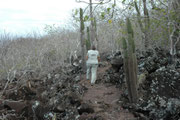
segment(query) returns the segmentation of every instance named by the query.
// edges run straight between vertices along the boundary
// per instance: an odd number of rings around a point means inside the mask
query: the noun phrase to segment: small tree
[[[89,8],[89,13],[90,11],[89,15],[90,21],[90,42],[91,44],[89,45],[96,45],[98,50],[98,45],[99,47],[98,43],[97,32],[96,25],[96,21],[94,15],[94,11],[97,6],[100,5],[105,4],[111,2],[111,0],[104,0],[106,1],[102,0],[95,0],[95,2],[92,1],[94,0],[74,0],[79,3],[80,3],[80,2],[88,4]],[[93,10],[93,5],[96,5],[96,7],[95,6]]]
[[[143,38],[145,43],[145,48],[146,50],[149,46],[149,35],[150,23],[149,12],[147,8],[147,1],[145,0],[143,0],[143,6],[144,20],[144,26],[143,23],[141,13],[141,12],[138,6],[137,1],[134,1],[135,8],[137,13],[137,19],[140,27],[143,34]]]
[[[173,64],[175,65],[176,61],[176,59],[175,59],[177,47],[179,47],[178,44],[180,44],[180,18],[179,9],[180,11],[179,7],[180,9],[180,1],[178,0],[171,0],[173,1],[168,1],[168,23],[169,35],[169,39],[171,43],[170,46],[170,52]],[[171,31],[172,28],[172,33]]]
[[[135,103],[136,103],[138,98],[137,85],[137,60],[135,50],[134,35],[130,20],[129,19],[128,17],[126,23],[128,36],[127,37],[127,42],[125,38],[123,38],[123,42],[124,58],[124,70],[125,72],[126,82],[128,89],[128,93],[130,102]]]

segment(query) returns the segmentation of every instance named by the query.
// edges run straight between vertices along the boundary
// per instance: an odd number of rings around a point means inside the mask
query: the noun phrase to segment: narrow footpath
[[[95,116],[99,116],[103,117],[103,120],[134,120],[134,117],[132,113],[131,113],[127,110],[123,109],[119,103],[118,103],[121,93],[122,93],[120,89],[116,88],[115,85],[113,85],[109,83],[105,83],[101,82],[105,73],[106,70],[110,68],[110,65],[109,65],[105,67],[100,67],[98,68],[97,77],[97,82],[95,85],[91,86],[90,81],[86,80],[85,74],[84,77],[83,75],[80,84],[84,85],[87,89],[88,88],[87,92],[83,95],[83,101],[93,107],[94,111],[94,113],[88,114],[89,117]],[[87,117],[87,115],[85,116]],[[83,117],[82,115],[81,117]],[[85,117],[84,119],[86,119]]]

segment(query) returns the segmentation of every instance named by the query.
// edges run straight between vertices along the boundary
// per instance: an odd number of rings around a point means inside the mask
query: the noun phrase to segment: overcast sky
[[[25,34],[29,32],[38,30],[42,31],[43,28],[45,24],[59,24],[63,26],[67,24],[69,20],[70,16],[71,18],[72,9],[81,7],[85,5],[86,4],[80,3],[76,3],[75,0],[0,0],[0,31],[1,33],[4,29],[6,32],[10,32],[16,34]]]

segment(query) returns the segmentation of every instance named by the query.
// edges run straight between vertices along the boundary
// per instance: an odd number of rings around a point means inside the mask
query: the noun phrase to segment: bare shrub
[[[12,37],[8,35],[1,35],[0,44],[0,74],[1,78],[0,79],[7,79],[10,83],[15,77],[20,76],[27,74],[28,72],[35,73],[37,72],[46,74],[45,73],[51,68],[63,65],[65,60],[72,55],[73,51],[79,51],[78,44],[79,41],[78,36],[75,32],[65,30],[58,34],[41,36],[33,34],[33,36],[27,35],[29,36],[23,37]],[[38,75],[35,77],[39,77],[39,74],[35,74]]]

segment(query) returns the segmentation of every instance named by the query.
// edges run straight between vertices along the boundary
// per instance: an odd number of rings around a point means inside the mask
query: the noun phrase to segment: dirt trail
[[[105,72],[110,66],[106,66],[108,67],[102,67],[98,68],[97,79],[97,83],[93,86],[91,86],[90,81],[86,80],[85,76],[86,75],[82,76],[82,79],[80,83],[84,85],[84,86],[88,88],[87,92],[84,94],[83,98],[82,98],[85,103],[87,103],[92,106],[95,112],[91,114],[88,115],[91,116],[102,116],[104,120],[131,120],[135,117],[133,115],[126,110],[122,108],[118,102],[119,99],[121,94],[121,91],[113,85],[108,83],[102,83],[101,81]]]

